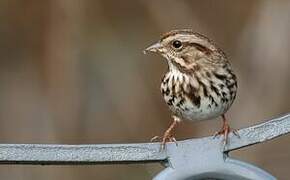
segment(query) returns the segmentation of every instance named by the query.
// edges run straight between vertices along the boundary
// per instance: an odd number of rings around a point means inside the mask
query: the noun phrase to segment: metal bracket
[[[50,165],[72,164],[76,165],[87,164],[111,164],[136,163],[159,162],[165,164],[166,168],[155,177],[154,180],[199,179],[244,179],[267,180],[277,179],[265,171],[257,167],[247,163],[233,159],[228,156],[228,152],[247,146],[263,142],[290,132],[290,114],[273,119],[261,124],[239,130],[240,138],[234,136],[230,136],[228,145],[224,148],[220,138],[213,139],[213,136],[202,138],[178,141],[178,146],[173,143],[168,143],[164,151],[160,151],[160,143],[120,144],[79,145],[25,144],[0,144],[0,164],[15,164]]]

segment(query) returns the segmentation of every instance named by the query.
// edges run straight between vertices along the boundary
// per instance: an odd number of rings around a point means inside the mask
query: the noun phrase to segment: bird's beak
[[[156,43],[150,46],[143,51],[144,55],[145,54],[149,52],[159,52],[162,47],[162,46],[159,42],[157,43]]]

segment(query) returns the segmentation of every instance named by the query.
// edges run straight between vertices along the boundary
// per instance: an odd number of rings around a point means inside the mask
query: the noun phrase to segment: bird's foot
[[[231,132],[236,136],[240,138],[240,137],[237,130],[235,129],[230,128],[230,126],[226,123],[225,123],[222,128],[218,131],[214,133],[213,138],[217,138],[216,137],[221,135],[224,136],[223,143],[225,147],[228,143],[228,137],[230,132],[231,134]]]
[[[178,145],[177,141],[170,131],[166,131],[163,136],[153,136],[155,137],[151,138],[151,142],[160,141],[161,141],[161,145],[160,149],[163,150],[165,149],[165,146],[167,142],[173,142],[177,145],[176,146]]]
[[[177,142],[174,136],[173,135],[173,131],[175,127],[176,127],[178,122],[180,121],[179,118],[178,118],[174,116],[174,120],[170,126],[165,132],[162,137],[158,136],[153,137],[151,140],[151,142],[156,141],[161,141],[161,150],[164,150],[165,148],[166,143],[169,142],[175,142],[176,146],[177,144]]]

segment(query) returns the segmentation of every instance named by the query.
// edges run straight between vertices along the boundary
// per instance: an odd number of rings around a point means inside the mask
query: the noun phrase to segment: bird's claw
[[[151,142],[155,142],[160,140],[161,139],[160,136],[155,136],[151,138],[150,141]]]
[[[236,136],[239,138],[240,138],[240,136],[237,129],[231,129],[231,132]]]
[[[175,146],[178,146],[177,140],[172,135],[168,133],[165,133],[162,137],[158,136],[154,136],[153,139],[152,137],[150,141],[152,142],[161,141],[161,145],[160,149],[163,150],[165,149],[165,146],[167,142],[173,142],[177,145]]]
[[[225,125],[221,128],[221,130],[214,133],[213,138],[215,138],[220,135],[223,135],[224,136],[223,143],[225,147],[228,143],[228,137],[231,132],[236,136],[239,138],[240,138],[240,136],[237,130],[235,129],[229,128],[231,127],[227,124],[223,124]]]
[[[166,143],[169,142],[173,142],[177,145],[175,146],[178,146],[178,144],[175,138],[175,136],[174,138],[171,134],[167,134],[165,133],[162,139],[161,146],[161,150],[164,150],[165,148]]]

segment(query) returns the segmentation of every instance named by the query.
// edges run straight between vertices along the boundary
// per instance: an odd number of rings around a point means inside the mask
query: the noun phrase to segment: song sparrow
[[[226,144],[228,140],[228,134],[232,131],[236,134],[234,130],[231,130],[225,117],[225,113],[232,104],[235,98],[237,90],[237,79],[224,52],[219,48],[208,38],[198,33],[185,29],[187,30],[174,30],[164,34],[158,42],[144,50],[144,53],[149,52],[156,52],[166,58],[169,67],[168,71],[163,77],[161,85],[161,91],[164,98],[170,109],[173,113],[173,122],[165,132],[162,138],[162,150],[165,146],[166,142],[171,141],[177,142],[176,141],[172,133],[173,130],[181,119],[185,119],[193,121],[211,119],[222,115],[223,123],[221,130],[215,133],[215,135],[224,135],[224,143]]]

